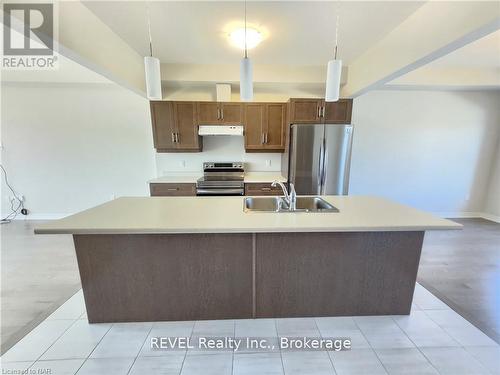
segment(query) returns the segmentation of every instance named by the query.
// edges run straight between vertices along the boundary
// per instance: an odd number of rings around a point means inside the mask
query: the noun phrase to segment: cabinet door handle
[[[176,133],[176,142],[179,143],[179,137],[180,139],[179,134],[179,133]]]
[[[221,109],[221,120],[225,119],[224,118],[223,106]]]
[[[172,143],[176,143],[175,137],[175,133],[173,131],[171,134],[172,139]]]
[[[265,133],[262,133],[261,136],[261,144],[264,144],[265,142]]]
[[[318,105],[317,112],[318,118],[321,118],[321,106]]]
[[[325,106],[323,106],[322,109],[322,116],[324,119],[325,115]]]
[[[221,118],[221,113],[220,108],[217,108],[217,119],[220,120]]]
[[[268,134],[266,131],[265,136],[265,144],[269,143],[268,142]]]

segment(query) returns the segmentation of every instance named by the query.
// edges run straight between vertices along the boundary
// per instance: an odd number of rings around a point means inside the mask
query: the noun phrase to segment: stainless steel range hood
[[[242,125],[199,125],[198,134],[201,136],[244,136],[244,130]]]

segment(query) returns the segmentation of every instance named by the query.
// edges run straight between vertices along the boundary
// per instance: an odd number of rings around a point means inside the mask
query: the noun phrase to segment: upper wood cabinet
[[[270,152],[283,152],[285,145],[285,134],[284,136],[286,117],[286,103],[246,103],[244,107],[245,141],[245,149],[249,152],[257,152],[261,151]]]
[[[198,124],[209,124],[211,125],[219,123],[220,113],[219,104],[216,102],[197,102],[198,114]]]
[[[290,123],[321,123],[321,118],[320,113],[323,100],[321,99],[290,99]]]
[[[336,102],[326,102],[322,99],[290,99],[290,123],[312,123],[310,124],[319,123],[331,124],[342,123],[351,123],[352,106],[352,99],[340,99]]]
[[[150,101],[153,131],[154,145],[158,152],[197,152],[202,150],[202,139],[198,136],[197,117],[197,107],[195,102],[167,101]]]
[[[327,124],[337,124],[335,123],[351,124],[352,108],[353,99],[340,99],[336,102],[324,102],[323,112],[324,122]]]
[[[176,130],[173,111],[173,103],[164,101],[150,101],[150,108],[152,121],[152,125],[154,146],[158,151],[176,149],[175,138]]]
[[[211,125],[242,124],[243,105],[240,103],[216,102],[197,102],[198,112],[198,124],[203,125]]]

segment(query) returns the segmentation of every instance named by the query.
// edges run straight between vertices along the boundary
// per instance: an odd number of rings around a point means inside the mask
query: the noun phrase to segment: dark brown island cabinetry
[[[285,133],[286,113],[287,103],[247,103],[244,107],[245,143],[245,150],[248,152],[283,152],[285,147]]]
[[[202,138],[198,136],[197,117],[197,107],[195,102],[173,101],[152,101],[150,104],[153,130],[154,146],[158,152],[198,152],[202,150]]]
[[[379,315],[401,315],[410,313],[424,232],[383,232],[232,233],[122,234],[75,234],[74,241],[89,323],[134,322],[142,321],[261,318]]]
[[[193,183],[150,183],[150,195],[153,196],[196,196],[196,185]]]
[[[351,123],[352,107],[352,99],[341,99],[336,102],[325,102],[324,99],[290,99],[290,116],[289,123],[305,123],[317,124],[319,123],[332,124],[343,123],[341,124]]]
[[[241,103],[215,102],[197,102],[198,118],[198,125],[242,125],[242,117],[243,107]]]

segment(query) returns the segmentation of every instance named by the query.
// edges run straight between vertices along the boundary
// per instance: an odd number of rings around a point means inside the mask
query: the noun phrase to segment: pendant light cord
[[[245,0],[244,3],[244,21],[245,25],[244,29],[245,33],[245,58],[247,58],[247,1]]]
[[[147,21],[148,28],[149,42],[150,52],[151,58],[153,55],[152,43],[151,28],[150,16],[149,7],[149,2],[146,3]]]
[[[334,59],[337,60],[338,43],[339,25],[340,16],[339,13],[340,4],[340,0],[339,0],[336,5],[336,19],[335,38],[335,44],[334,55]]]

